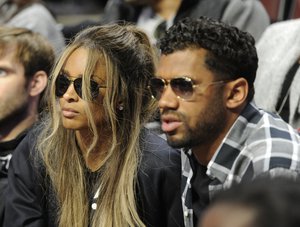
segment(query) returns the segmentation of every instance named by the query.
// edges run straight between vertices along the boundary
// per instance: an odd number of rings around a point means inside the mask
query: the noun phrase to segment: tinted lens
[[[55,93],[57,97],[62,97],[64,95],[68,88],[70,84],[70,82],[68,78],[62,75],[59,75],[56,80],[55,84],[56,88]]]
[[[65,93],[70,85],[70,84],[72,81],[67,78],[67,77],[63,75],[59,75],[56,80],[56,96],[58,97],[62,97]],[[97,82],[91,80],[90,83],[90,87],[91,95],[93,99],[97,97],[99,94],[99,86],[97,83]],[[82,78],[78,78],[73,81],[74,88],[79,97],[82,98]]]
[[[90,90],[92,99],[95,99],[99,94],[99,87],[98,83],[92,80],[90,80]],[[73,83],[74,83],[74,86],[75,90],[81,99],[82,97],[82,78],[79,78],[75,79]]]
[[[90,82],[90,86],[91,96],[93,99],[97,98],[97,97],[99,94],[99,87],[98,83],[92,80]]]
[[[150,81],[150,85],[149,85],[151,93],[154,98],[158,100],[161,96],[163,92],[165,86],[165,82],[161,79],[157,78],[152,78]]]
[[[170,82],[172,89],[176,95],[182,98],[183,99],[190,99],[193,94],[193,84],[191,80],[184,78],[174,78],[176,79],[172,79]]]
[[[79,97],[82,98],[82,78],[78,78],[73,81],[74,87],[75,90]]]

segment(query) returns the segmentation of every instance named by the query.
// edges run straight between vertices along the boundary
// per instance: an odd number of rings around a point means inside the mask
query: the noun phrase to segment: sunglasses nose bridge
[[[174,79],[172,79],[165,82],[165,88],[167,88],[169,86],[171,90],[176,96],[177,98],[178,96],[178,92],[176,88],[176,84],[175,86],[174,81],[175,83]]]
[[[68,83],[65,93],[68,91],[71,85],[73,86],[73,90],[74,88],[74,81],[68,78]]]
[[[169,87],[167,86],[171,86],[172,88],[171,81],[172,80],[168,80],[162,79],[161,80],[163,84],[163,87],[162,92],[163,92]]]
[[[173,94],[179,99],[185,100],[186,101],[190,99],[193,94],[194,90],[193,84],[190,79],[188,79],[184,77],[185,78],[175,78],[168,81],[168,85],[169,83]]]
[[[65,96],[66,94],[70,96],[70,93],[71,95],[74,91],[78,96],[78,94],[75,84],[75,80],[69,79],[68,77],[68,85],[64,93]]]
[[[162,97],[163,96],[167,96],[165,95],[169,96],[170,95],[169,92],[170,92],[176,95],[177,97],[176,90],[174,90],[174,86],[172,82],[172,80],[163,80],[162,78],[162,80],[164,84],[164,86],[160,96],[160,100]]]
[[[163,79],[161,79],[162,83],[163,83],[163,87],[162,88],[158,99],[160,99],[163,95],[170,84],[170,81]]]

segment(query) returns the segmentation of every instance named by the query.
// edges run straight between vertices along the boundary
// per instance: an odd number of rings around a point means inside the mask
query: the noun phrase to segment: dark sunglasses
[[[188,101],[192,99],[194,93],[194,89],[197,87],[202,87],[204,91],[208,86],[227,83],[224,81],[216,81],[206,84],[199,84],[195,85],[190,77],[181,77],[173,79],[169,80],[165,80],[160,78],[154,78],[150,79],[150,81],[148,87],[151,93],[152,97],[158,100],[160,99],[165,88],[170,84],[171,87],[173,91],[177,96],[177,97],[182,99],[186,101]]]
[[[69,87],[72,82],[74,86],[74,88],[79,97],[82,98],[82,78],[77,78],[74,80],[70,80],[67,76],[63,74],[59,74],[55,82],[55,93],[57,97],[61,97],[65,94]],[[96,82],[92,80],[90,80],[90,90],[92,99],[94,99],[98,97],[99,93],[99,88],[104,88],[107,86],[100,85]]]

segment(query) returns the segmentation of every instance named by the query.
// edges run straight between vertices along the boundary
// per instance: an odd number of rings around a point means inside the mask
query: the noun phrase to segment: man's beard
[[[215,96],[210,105],[203,111],[199,115],[199,120],[194,127],[189,127],[185,123],[185,130],[186,134],[179,140],[172,140],[167,134],[167,140],[169,145],[175,148],[191,148],[200,144],[208,144],[213,142],[220,134],[224,130],[226,123],[226,110],[223,103],[222,98],[218,92]],[[180,119],[186,119],[183,115]]]
[[[28,115],[29,98],[25,90],[24,93],[20,94],[17,98],[17,96],[8,100],[7,101],[1,104],[0,102],[0,129],[4,128],[8,125],[16,125],[26,118]]]

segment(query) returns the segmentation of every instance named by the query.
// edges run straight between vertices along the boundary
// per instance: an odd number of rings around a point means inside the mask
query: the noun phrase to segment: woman
[[[5,218],[5,226],[22,226],[26,224],[30,226],[103,226],[107,227],[142,226],[173,226],[182,224],[180,198],[180,155],[166,145],[165,141],[142,127],[150,118],[156,107],[146,89],[148,81],[154,74],[154,55],[149,41],[144,33],[130,25],[105,25],[107,26],[92,27],[82,31],[66,49],[55,66],[48,91],[48,113],[40,126],[26,137],[15,153],[10,166],[9,175],[10,186],[7,195]]]

